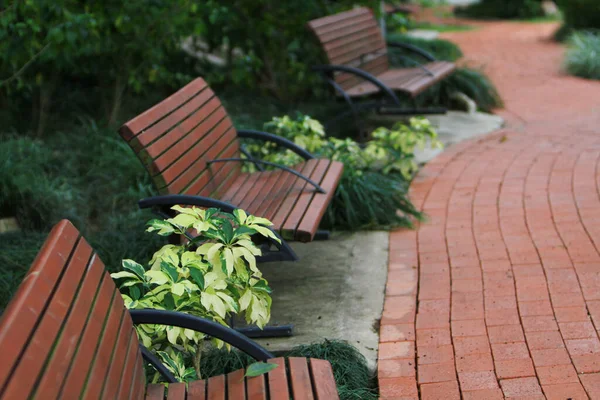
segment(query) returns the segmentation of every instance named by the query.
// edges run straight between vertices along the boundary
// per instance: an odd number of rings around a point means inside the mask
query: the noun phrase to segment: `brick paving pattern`
[[[478,30],[443,35],[461,46],[468,62],[483,66],[498,87],[505,102],[505,109],[498,112],[507,119],[507,128],[485,137],[453,146],[430,163],[418,174],[411,187],[411,198],[429,217],[416,231],[400,230],[390,233],[389,273],[380,335],[378,374],[382,399],[579,399],[600,398],[600,159],[600,83],[564,76],[560,71],[564,48],[547,40],[557,25],[500,22],[481,25]]]

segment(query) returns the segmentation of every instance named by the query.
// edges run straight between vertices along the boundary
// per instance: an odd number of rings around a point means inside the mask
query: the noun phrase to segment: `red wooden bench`
[[[455,70],[455,64],[448,62],[435,60],[433,56],[417,47],[405,43],[391,42],[386,44],[375,17],[370,9],[364,7],[313,20],[308,23],[309,28],[316,36],[330,64],[316,66],[312,68],[322,73],[335,90],[338,96],[342,97],[350,107],[350,112],[356,119],[359,111],[366,108],[375,108],[378,112],[386,114],[420,114],[445,113],[446,109],[434,108],[425,109],[411,108],[403,108],[401,103],[395,92],[400,92],[413,98],[434,84],[441,81]],[[388,56],[388,47],[400,49],[424,58],[428,63],[422,64],[410,58],[402,57],[416,67],[397,69],[391,68]],[[376,94],[385,94],[382,102],[356,104],[353,99]],[[337,119],[347,115],[347,113],[340,115]]]
[[[146,385],[144,366],[150,362],[170,382],[175,380],[165,367],[147,350],[141,346],[134,329],[134,325],[144,323],[172,325],[204,332],[214,337],[220,338],[259,360],[276,363],[280,366],[265,375],[245,379],[243,370],[190,383],[171,383],[168,390],[168,399],[208,400],[283,399],[329,400],[339,398],[329,362],[315,359],[289,358],[287,368],[284,359],[276,358],[249,339],[234,331],[218,324],[182,313],[152,310],[127,310],[114,282],[105,270],[102,262],[70,221],[63,220],[55,226],[0,320],[0,399],[144,399],[165,399],[164,385]]]
[[[325,159],[316,159],[308,152],[282,137],[258,131],[236,130],[221,103],[202,78],[198,78],[168,98],[123,125],[119,132],[138,156],[150,174],[161,196],[140,200],[140,207],[158,207],[165,211],[174,204],[207,207],[217,207],[230,212],[239,207],[251,214],[269,219],[284,239],[306,242],[315,239],[321,219],[336,189],[343,170],[343,164]],[[277,166],[276,170],[260,171],[253,173],[242,173],[242,162],[252,162],[260,168],[273,164],[250,158],[241,159],[239,154],[244,151],[240,144],[239,137],[270,141],[295,152],[306,161],[292,168]],[[296,256],[285,242],[278,249],[262,257],[260,261],[285,260],[295,260]]]

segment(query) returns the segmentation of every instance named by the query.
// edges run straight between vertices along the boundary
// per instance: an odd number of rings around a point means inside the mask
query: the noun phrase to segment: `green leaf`
[[[166,262],[162,261],[160,262],[161,270],[167,274],[168,274],[172,282],[177,282],[179,276],[177,270],[173,266]]]
[[[265,374],[279,366],[277,364],[260,362],[255,362],[257,363],[250,364],[246,369],[245,377],[256,377]]]
[[[130,272],[124,271],[120,271],[122,272],[113,273],[110,275],[113,279],[130,278],[131,278],[137,281],[141,281],[140,280],[136,274]]]
[[[252,235],[256,233],[256,230],[251,228],[247,226],[241,226],[237,228],[236,228],[234,232],[234,238],[236,238],[245,235]]]
[[[141,295],[141,293],[140,289],[136,286],[132,286],[129,290],[130,295],[133,300],[139,300]]]
[[[245,223],[247,216],[247,215],[244,210],[240,209],[236,209],[232,212],[235,217],[238,223],[238,224],[242,225]]]
[[[161,236],[168,236],[172,234],[176,229],[169,223],[163,220],[153,219],[147,223],[148,227],[146,232],[151,232],[158,231],[157,234]]]
[[[267,282],[263,279],[260,280],[252,286],[254,290],[255,289],[258,290],[263,291],[270,294],[272,292],[271,288],[267,285]]]
[[[141,265],[134,261],[129,259],[124,259],[122,263],[123,268],[129,270],[134,273],[141,279],[145,278],[144,277],[145,270],[144,269]]]
[[[204,290],[205,286],[204,274],[200,270],[192,268],[189,271],[191,276],[193,280],[198,286],[201,290]]]
[[[226,243],[230,243],[233,239],[233,228],[230,221],[226,219],[223,220],[222,228],[222,232]]]

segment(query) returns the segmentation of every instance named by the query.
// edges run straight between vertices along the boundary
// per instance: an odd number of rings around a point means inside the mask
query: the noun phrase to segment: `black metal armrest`
[[[179,312],[163,310],[145,309],[140,310],[128,310],[135,325],[144,324],[153,324],[174,326],[193,330],[221,340],[244,352],[258,361],[266,361],[274,356],[273,355],[253,341],[242,334],[232,329],[206,319]],[[147,362],[151,363],[169,382],[176,382],[174,377],[159,360],[148,351],[141,351]]]
[[[312,154],[297,145],[293,142],[285,138],[270,133],[254,130],[238,130],[238,137],[243,138],[254,139],[273,142],[292,151],[300,156],[306,160],[315,158]]]
[[[169,208],[175,205],[189,205],[207,208],[218,208],[225,212],[232,213],[236,208],[235,206],[229,203],[211,198],[199,196],[185,195],[162,195],[143,199],[138,202],[139,207],[143,209],[146,208],[156,207],[161,208]]]
[[[396,105],[401,105],[399,100],[394,91],[374,76],[367,72],[358,68],[348,66],[340,65],[319,65],[317,66],[313,66],[311,70],[323,73],[344,72],[348,73],[353,74],[365,80],[370,82],[376,86],[385,93],[393,100]]]
[[[398,42],[392,42],[388,41],[387,43],[388,47],[396,48],[400,48],[417,54],[429,61],[436,61],[436,58],[431,54],[414,45]]]

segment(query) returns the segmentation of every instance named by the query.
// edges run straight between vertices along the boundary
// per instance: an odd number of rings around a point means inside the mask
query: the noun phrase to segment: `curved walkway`
[[[402,230],[391,233],[389,271],[379,349],[379,380],[381,399],[494,399],[511,398],[534,399],[600,399],[600,153],[600,84],[564,76],[560,72],[563,49],[547,40],[556,24],[489,23],[474,31],[444,35],[460,45],[469,61],[483,66],[499,88],[507,107],[499,113],[508,119],[508,128],[489,136],[452,147],[421,170],[411,187],[411,197],[430,217],[417,231]]]

